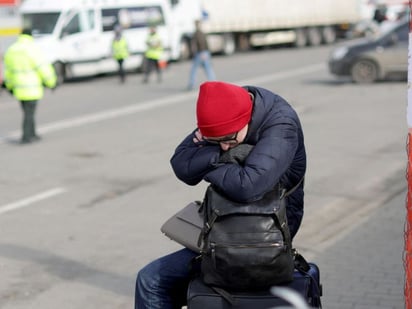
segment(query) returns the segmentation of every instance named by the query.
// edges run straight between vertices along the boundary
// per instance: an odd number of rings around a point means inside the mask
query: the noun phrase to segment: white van
[[[187,58],[189,54],[189,48],[188,41],[194,30],[194,20],[200,18],[201,14],[200,3],[196,0],[41,0],[25,0],[22,4],[20,9],[23,27],[30,26],[33,30],[33,36],[55,67],[61,83],[65,79],[88,76],[117,71],[117,64],[111,57],[111,43],[114,35],[113,28],[120,24],[123,29],[123,34],[128,42],[130,52],[130,56],[124,64],[126,70],[139,70],[142,65],[143,55],[146,48],[145,40],[148,34],[148,27],[153,24],[157,25],[157,32],[161,36],[165,50],[165,60],[178,60]]]

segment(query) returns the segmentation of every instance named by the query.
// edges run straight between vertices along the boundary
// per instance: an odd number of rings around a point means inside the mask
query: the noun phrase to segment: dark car
[[[365,38],[352,41],[338,47],[331,53],[329,60],[329,71],[333,74],[339,76],[350,76],[354,82],[361,83],[369,83],[388,78],[393,75],[406,77],[408,68],[408,45],[409,21],[406,19],[393,24],[376,37],[372,38]]]

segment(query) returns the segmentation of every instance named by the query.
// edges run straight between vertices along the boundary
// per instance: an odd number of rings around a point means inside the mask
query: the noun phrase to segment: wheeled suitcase
[[[265,309],[284,306],[290,306],[289,302],[270,293],[270,291],[254,292],[237,292],[225,291],[222,293],[204,284],[200,278],[195,278],[190,282],[187,297],[187,309],[228,309],[232,308],[241,309]],[[306,272],[295,270],[294,275],[294,279],[291,283],[278,286],[290,288],[299,293],[311,308],[321,308],[321,303],[322,289],[320,281],[319,267],[314,263],[308,263],[311,268]],[[227,294],[225,297],[221,295]]]

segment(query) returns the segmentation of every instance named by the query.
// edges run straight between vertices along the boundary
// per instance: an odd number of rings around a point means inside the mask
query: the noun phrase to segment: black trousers
[[[155,70],[157,72],[158,82],[162,81],[161,80],[161,70],[157,59],[155,59],[145,58],[144,71],[144,82],[148,82],[149,77],[152,71],[153,70]]]
[[[24,141],[29,141],[34,137],[36,136],[35,123],[35,112],[37,104],[37,100],[34,100],[30,101],[20,101],[23,112],[23,119],[22,132],[23,130],[22,139]]]
[[[125,71],[123,65],[124,59],[117,59],[118,65],[118,73],[120,77],[121,82],[124,82],[125,80]]]

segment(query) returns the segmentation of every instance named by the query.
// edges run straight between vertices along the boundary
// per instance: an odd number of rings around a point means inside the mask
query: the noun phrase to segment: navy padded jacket
[[[272,189],[280,181],[287,190],[291,189],[302,179],[306,170],[306,155],[303,134],[299,118],[294,110],[282,97],[262,88],[250,86],[244,86],[254,97],[254,103],[252,115],[247,135],[243,143],[255,146],[246,159],[244,165],[219,163],[219,159],[221,152],[220,146],[206,143],[197,144],[193,142],[194,134],[196,130],[186,137],[176,149],[171,159],[172,168],[179,179],[189,185],[195,185],[204,180],[215,185],[230,198],[236,201],[245,202],[257,200]],[[292,237],[297,233],[303,216],[304,200],[303,181],[299,186],[287,199],[287,211],[288,223]]]

